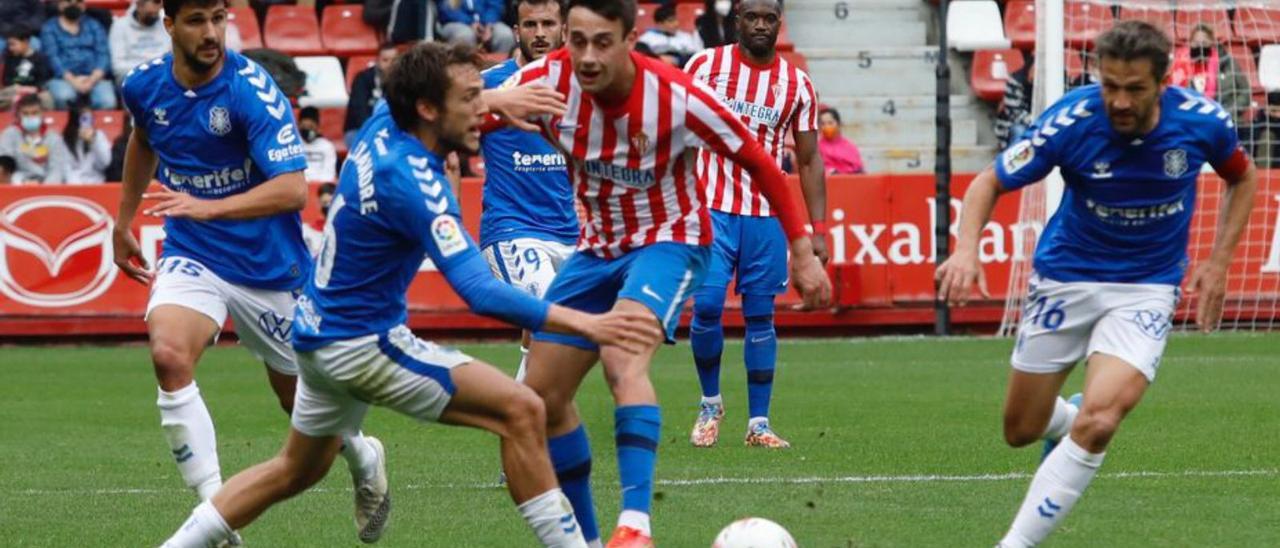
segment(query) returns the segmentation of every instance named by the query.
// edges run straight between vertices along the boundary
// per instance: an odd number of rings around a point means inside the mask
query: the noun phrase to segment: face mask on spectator
[[[304,129],[301,133],[304,140],[309,143],[314,141],[319,137],[318,132],[314,129]]]
[[[1204,45],[1196,45],[1190,47],[1190,56],[1197,61],[1202,61],[1206,59],[1210,56],[1210,46]]]
[[[821,132],[824,137],[828,139],[834,139],[839,136],[839,128],[836,126],[825,126],[821,128]]]
[[[145,15],[141,17],[140,22],[143,26],[151,26],[155,24],[159,19],[158,15]]]
[[[61,14],[68,19],[74,21],[79,19],[83,13],[83,9],[77,5],[70,5],[62,10]]]
[[[21,120],[22,128],[28,133],[35,133],[39,131],[42,125],[42,117],[38,116],[23,116]]]
[[[715,12],[723,17],[728,15],[730,11],[731,7],[731,0],[717,0],[714,5]]]

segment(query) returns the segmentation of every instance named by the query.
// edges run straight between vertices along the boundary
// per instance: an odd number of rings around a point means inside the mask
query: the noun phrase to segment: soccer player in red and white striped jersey
[[[531,120],[566,156],[575,195],[586,211],[577,253],[567,261],[547,292],[547,300],[584,311],[622,310],[650,312],[671,339],[686,298],[700,286],[706,270],[713,235],[702,187],[694,172],[697,147],[707,147],[733,159],[750,173],[778,215],[793,253],[792,279],[808,306],[823,306],[830,301],[831,287],[805,229],[805,215],[785,185],[785,177],[748,130],[711,91],[680,71],[635,53],[635,0],[570,0],[567,22],[567,47],[523,68],[507,84],[547,86],[563,94],[567,108],[563,114],[539,116]],[[590,450],[572,399],[578,385],[597,360],[602,362],[616,403],[615,426],[623,508],[609,546],[651,546],[649,514],[661,417],[647,368],[657,345],[637,354],[612,346],[598,347],[584,339],[537,332],[530,351],[526,380],[546,401],[550,455],[565,492],[579,515],[592,510],[589,488]]]
[[[715,446],[724,412],[719,381],[724,336],[721,324],[727,288],[736,273],[735,291],[741,295],[745,325],[744,358],[747,371],[749,419],[745,439],[747,446],[786,448],[790,444],[774,432],[769,423],[769,410],[777,353],[777,341],[773,320],[776,295],[785,291],[787,280],[787,254],[778,221],[748,171],[727,156],[705,148],[698,155],[697,175],[705,185],[716,239],[706,279],[694,296],[694,317],[691,327],[691,345],[702,391],[699,414],[689,439],[697,447]],[[825,263],[825,175],[817,144],[817,95],[807,74],[777,54],[776,44],[783,13],[779,0],[745,0],[736,5],[738,43],[703,51],[691,59],[685,71],[717,93],[741,120],[776,163],[781,163],[788,132],[795,137],[796,163],[814,230],[813,247]]]

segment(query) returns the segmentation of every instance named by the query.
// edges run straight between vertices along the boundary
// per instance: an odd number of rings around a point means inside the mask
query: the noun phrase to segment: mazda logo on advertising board
[[[17,302],[34,307],[55,308],[78,305],[97,298],[111,286],[117,274],[112,255],[112,217],[103,207],[89,200],[70,196],[40,196],[17,201],[0,210],[0,294]]]

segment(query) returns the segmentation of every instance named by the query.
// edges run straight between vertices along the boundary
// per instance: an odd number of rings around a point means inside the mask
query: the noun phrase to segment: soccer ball
[[[712,545],[712,548],[796,548],[797,544],[788,531],[777,523],[763,518],[749,517],[733,522],[720,531]]]

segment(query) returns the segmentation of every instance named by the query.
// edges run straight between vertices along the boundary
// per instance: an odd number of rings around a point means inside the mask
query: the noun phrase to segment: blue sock
[[[720,395],[720,370],[724,339],[722,320],[726,289],[721,287],[702,286],[694,296],[694,313],[690,328],[690,342],[703,396],[708,398]]]
[[[548,448],[558,481],[561,489],[571,503],[585,540],[590,541],[600,537],[594,509],[590,481],[592,461],[588,438],[584,428],[581,424],[578,428],[568,433],[548,440]]]
[[[747,372],[749,412],[751,417],[768,417],[777,355],[777,340],[773,320],[773,296],[743,295],[743,312],[746,326],[744,348],[744,359]]]
[[[615,408],[615,426],[618,464],[622,494],[622,510],[633,510],[649,514],[651,509],[654,470],[661,423],[660,412],[658,405],[631,405]]]

